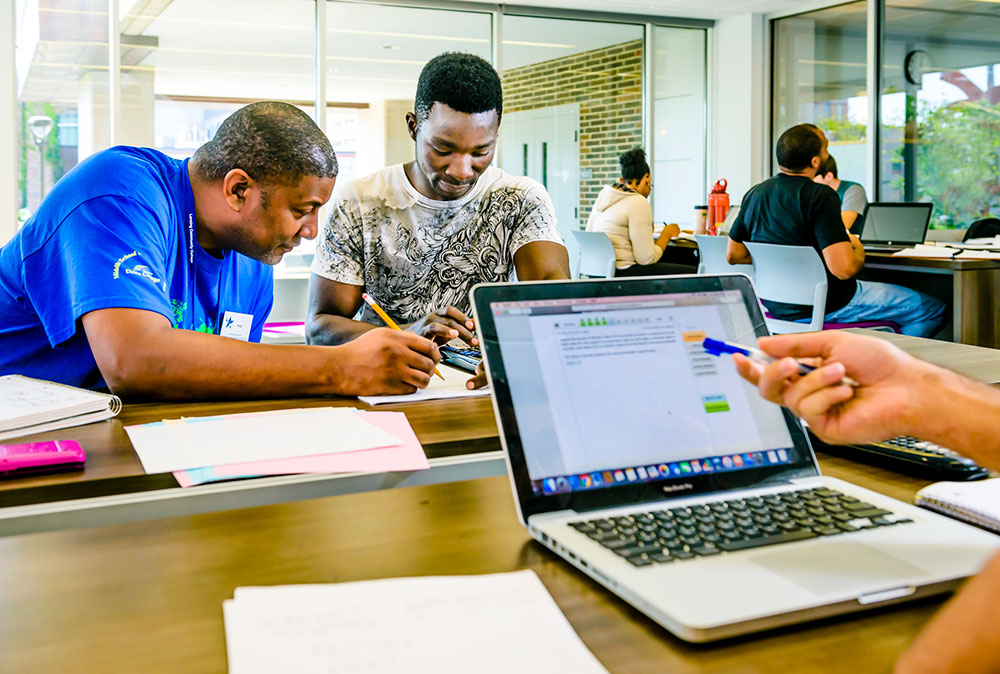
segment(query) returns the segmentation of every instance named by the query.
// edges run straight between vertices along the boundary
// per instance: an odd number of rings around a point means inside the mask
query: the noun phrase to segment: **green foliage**
[[[991,105],[983,101],[963,101],[933,109],[923,108],[917,115],[916,100],[908,101],[907,117],[917,119],[916,154],[917,169],[915,200],[935,203],[935,213],[931,228],[966,228],[976,219],[1000,214],[1000,105]],[[891,189],[901,195],[904,189],[904,145],[897,140],[885,148],[890,161],[881,165]],[[865,126],[831,118],[817,123],[834,140],[864,140]],[[888,138],[903,138],[903,127],[884,125],[879,129],[884,144]]]
[[[963,101],[928,112],[919,125],[917,153],[917,199],[934,202],[943,227],[966,227],[976,219],[1000,213],[1000,105]]]
[[[27,109],[27,104],[22,102],[20,106],[21,118],[19,127],[21,132],[18,138],[19,150],[19,176],[18,183],[19,205],[22,210],[27,207],[27,151],[28,139],[24,137],[27,133],[27,119],[29,115]]]
[[[816,125],[823,129],[829,140],[839,142],[865,140],[866,136],[866,126],[863,124],[855,123],[845,119],[833,118],[832,117],[818,122]]]
[[[63,175],[65,171],[60,150],[58,119],[58,114],[55,108],[51,103],[46,102],[41,105],[41,113],[53,120],[53,132],[48,136],[45,148],[44,156],[46,162],[52,170],[52,177],[53,183],[57,182]]]

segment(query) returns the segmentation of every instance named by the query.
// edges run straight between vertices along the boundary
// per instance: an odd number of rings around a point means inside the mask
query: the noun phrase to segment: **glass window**
[[[449,51],[472,53],[492,61],[492,16],[487,13],[436,10],[354,3],[331,0],[327,4],[327,97],[331,111],[328,115],[327,131],[342,160],[340,176],[345,179],[369,174],[388,165],[410,161],[414,158],[414,147],[406,126],[405,115],[412,111],[418,77],[425,63],[438,54]]]
[[[121,0],[121,108],[120,141],[125,144],[154,147],[176,158],[186,158],[211,137],[224,119],[241,106],[261,98],[295,103],[312,116],[314,111],[314,12],[311,3],[262,0],[172,0],[169,4],[139,0]]]
[[[19,107],[18,182],[19,220],[26,220],[37,207],[41,198],[62,175],[91,153],[107,147],[110,141],[107,13],[107,0],[74,0],[70,2],[55,0],[17,0],[15,6],[15,57],[17,101]]]
[[[867,173],[867,141],[868,107],[866,71],[867,2],[859,1],[773,21],[772,96],[772,139],[776,141],[784,130],[798,123],[811,122],[823,128],[830,142],[829,150],[838,163],[838,177],[865,185],[867,194],[871,195],[871,180]],[[773,171],[778,171],[771,144],[770,152]]]
[[[626,150],[643,144],[643,26],[635,25],[503,15],[502,59],[505,105],[501,134],[501,167],[510,174],[531,176],[543,184],[553,199],[560,230],[572,253],[574,246],[569,231],[583,228],[600,189],[619,178],[618,156]]]
[[[654,179],[652,198],[655,222],[675,222],[687,227],[693,224],[693,206],[704,203],[707,191],[705,174],[706,143],[706,32],[700,29],[656,27],[654,31],[654,48],[653,159],[652,164]]]
[[[988,3],[965,0],[889,0],[886,7],[882,74],[881,115],[880,199],[891,201],[931,201],[935,205],[931,226],[939,228],[967,227],[972,221],[1000,211],[1000,14]]]

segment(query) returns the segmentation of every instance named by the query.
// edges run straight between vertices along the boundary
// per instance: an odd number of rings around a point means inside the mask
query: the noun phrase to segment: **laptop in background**
[[[933,203],[901,203],[875,202],[867,204],[864,212],[860,239],[866,251],[878,252],[885,251],[896,251],[924,243],[933,207]]]
[[[728,235],[740,211],[741,206],[738,204],[731,206],[718,232],[721,235]]]
[[[708,355],[701,344],[706,336],[751,345],[768,332],[751,283],[743,274],[477,285],[471,294],[519,520],[535,539],[683,640],[707,641],[821,617],[857,611],[951,590],[964,578],[978,571],[1000,546],[996,536],[820,473],[802,424],[786,410],[761,398],[754,387],[740,379],[730,359]]]

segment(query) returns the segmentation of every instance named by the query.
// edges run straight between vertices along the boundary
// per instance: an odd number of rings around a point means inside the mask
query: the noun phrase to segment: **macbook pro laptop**
[[[877,252],[892,252],[924,243],[933,207],[933,203],[888,203],[877,202],[867,204],[864,212],[860,239],[866,251]]]
[[[978,571],[1000,545],[999,537],[821,473],[800,421],[786,410],[761,398],[755,388],[739,377],[731,360],[710,355],[701,346],[705,336],[750,345],[768,332],[748,277],[735,274],[477,285],[471,294],[519,519],[534,538],[683,640],[702,642],[830,615],[857,611],[951,590],[964,578]]]

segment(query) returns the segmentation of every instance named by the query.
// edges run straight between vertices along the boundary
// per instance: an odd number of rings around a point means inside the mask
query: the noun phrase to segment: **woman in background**
[[[587,223],[587,231],[603,232],[610,238],[616,253],[616,276],[641,276],[694,273],[695,267],[685,264],[662,261],[664,252],[670,239],[681,233],[677,224],[665,225],[659,237],[653,238],[653,214],[648,198],[651,191],[651,176],[644,149],[637,147],[620,155],[621,176],[618,182],[603,188],[599,194]]]

